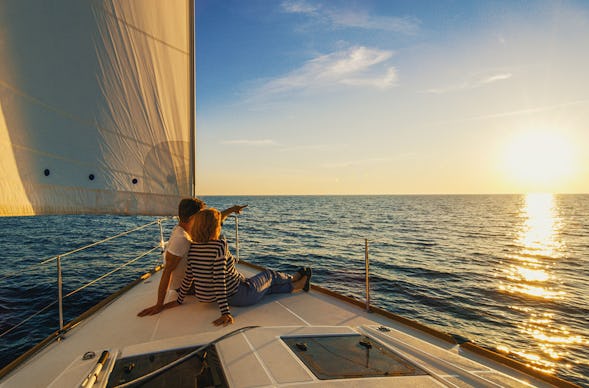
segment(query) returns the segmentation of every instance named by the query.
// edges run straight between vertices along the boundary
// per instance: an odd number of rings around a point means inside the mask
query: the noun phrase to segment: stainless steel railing
[[[370,277],[369,254],[369,239],[364,239],[364,250],[365,272],[365,310],[369,313],[371,311],[370,288]],[[237,214],[234,214],[235,222],[235,249],[236,257],[239,261],[240,256],[239,249],[240,249],[239,228],[239,218]]]
[[[57,304],[59,313],[59,330],[63,332],[64,326],[63,301],[86,288],[117,272],[159,249],[163,252],[165,244],[163,228],[163,223],[167,218],[161,218],[121,233],[67,252],[46,259],[38,263],[0,277],[0,281],[12,276],[36,269],[40,266],[56,261],[58,295],[57,300],[44,307],[17,324],[0,334],[0,338],[17,329],[36,316]],[[114,239],[128,235],[158,223],[159,229],[159,241],[157,245],[110,271],[68,293],[63,296],[63,285],[62,262],[63,258],[88,249],[105,243]],[[366,311],[370,311],[371,304],[370,295],[370,282],[369,241],[365,238],[364,243],[365,277],[365,307]],[[234,214],[235,226],[235,251],[238,261],[240,256],[239,219],[238,215]]]
[[[29,316],[17,324],[0,334],[0,338],[12,332],[40,314],[57,304],[59,313],[59,329],[61,333],[64,328],[64,324],[63,301],[86,288],[100,281],[147,256],[159,249],[163,252],[165,242],[162,223],[171,217],[165,217],[145,224],[118,234],[67,252],[45,259],[40,262],[7,274],[0,277],[0,281],[29,271],[35,270],[52,262],[56,261],[57,277],[57,299]],[[146,228],[157,223],[159,226],[160,238],[158,243],[153,247],[93,280],[68,293],[63,296],[63,282],[62,259],[66,257],[105,243],[112,240],[128,235]]]
[[[370,310],[370,286],[369,265],[369,258],[368,239],[365,239],[365,245],[364,243],[365,251],[365,284],[366,296],[365,294],[366,306],[365,308],[368,313]]]

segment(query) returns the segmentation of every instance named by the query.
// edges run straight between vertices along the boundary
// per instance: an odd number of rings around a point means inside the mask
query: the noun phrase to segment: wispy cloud
[[[390,158],[371,158],[369,159],[358,160],[342,161],[344,162],[326,163],[321,165],[322,168],[330,169],[347,168],[359,166],[370,165],[385,163],[392,161]]]
[[[464,123],[467,122],[488,120],[523,116],[552,111],[570,108],[573,107],[581,107],[584,105],[589,105],[589,99],[584,100],[578,100],[566,102],[558,104],[522,109],[511,111],[493,113],[482,115],[467,117],[461,119],[455,120],[441,121],[430,125],[430,127],[435,127],[444,126],[450,124]]]
[[[374,77],[354,78],[350,78],[344,79],[340,82],[345,85],[356,86],[364,86],[377,88],[382,89],[386,89],[393,86],[397,79],[397,73],[395,67],[389,67],[384,74],[380,75],[381,76],[375,75]]]
[[[513,111],[496,113],[485,115],[470,117],[463,120],[464,121],[468,121],[483,120],[499,118],[520,116],[521,115],[526,115],[543,112],[567,108],[570,107],[582,105],[589,105],[589,100],[576,100],[548,106],[544,106],[540,107],[517,110]]]
[[[503,73],[499,74],[494,74],[480,80],[478,84],[483,85],[503,80],[505,80],[510,78],[514,75],[510,73]]]
[[[395,68],[386,63],[393,56],[394,52],[358,46],[345,50],[319,56],[306,62],[299,68],[281,77],[267,81],[255,91],[257,95],[266,96],[280,94],[288,92],[319,89],[336,86],[370,87],[384,89],[394,86],[397,76]]]
[[[339,27],[354,28],[359,28],[373,30],[381,30],[401,33],[409,35],[415,35],[419,30],[419,22],[416,18],[400,17],[386,17],[370,15],[366,13],[349,11],[344,12],[332,12],[329,14],[335,26]]]
[[[342,149],[350,146],[345,143],[330,143],[328,144],[309,144],[295,145],[282,148],[280,151],[287,152],[315,151],[321,151],[333,149]]]
[[[294,13],[305,14],[315,16],[319,12],[320,5],[315,5],[303,0],[292,0],[288,1],[283,1],[281,5],[283,10],[288,13]]]
[[[512,78],[513,74],[509,73],[501,72],[503,73],[497,73],[489,74],[482,76],[478,76],[457,85],[453,85],[441,88],[435,88],[429,89],[424,91],[424,93],[437,94],[443,94],[463,90],[479,88],[493,83],[506,80]]]
[[[227,140],[221,141],[222,144],[233,145],[256,146],[270,146],[277,145],[277,144],[274,140],[268,139],[258,139],[260,140],[253,139],[255,140],[249,139],[239,139],[235,140]]]
[[[302,14],[319,23],[325,24],[331,28],[354,28],[389,31],[412,35],[419,31],[420,23],[418,19],[411,17],[399,17],[372,15],[366,9],[352,8],[343,9],[334,7],[329,3],[318,3],[302,0],[287,0],[282,2],[282,8],[284,12],[296,14]]]

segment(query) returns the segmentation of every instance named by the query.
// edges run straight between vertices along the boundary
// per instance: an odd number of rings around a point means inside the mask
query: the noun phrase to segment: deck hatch
[[[350,378],[374,377],[411,376],[426,375],[427,373],[399,355],[393,352],[376,341],[366,336],[358,335],[332,335],[326,336],[281,337],[288,346],[313,373],[318,378],[322,380]]]
[[[228,385],[215,348],[210,346],[203,352],[199,353],[167,371],[142,384],[136,385],[143,387],[193,387],[198,386],[217,387],[228,387]],[[108,380],[107,388],[126,383],[147,374],[184,356],[199,348],[192,347],[131,356],[117,360]]]

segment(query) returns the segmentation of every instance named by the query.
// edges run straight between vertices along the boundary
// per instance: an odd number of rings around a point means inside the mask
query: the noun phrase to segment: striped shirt
[[[191,286],[194,285],[194,289],[195,295],[200,302],[211,302],[216,301],[222,314],[229,314],[228,297],[234,294],[237,290],[240,281],[244,280],[244,276],[238,272],[235,266],[236,261],[227,248],[225,242],[221,240],[213,240],[206,243],[192,243],[187,257],[187,269],[178,294],[177,303],[182,304]]]

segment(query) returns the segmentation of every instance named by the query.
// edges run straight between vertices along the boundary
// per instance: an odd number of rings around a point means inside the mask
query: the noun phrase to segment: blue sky
[[[409,194],[548,192],[589,192],[589,165],[585,144],[589,144],[589,93],[578,86],[589,82],[585,69],[589,68],[589,5],[583,2],[535,1],[483,1],[197,1],[197,193],[202,194]]]

